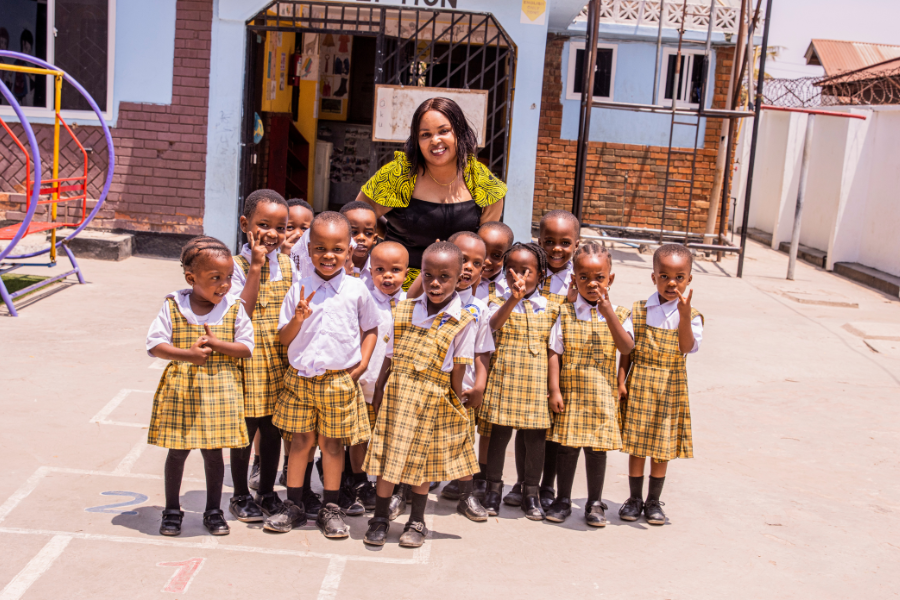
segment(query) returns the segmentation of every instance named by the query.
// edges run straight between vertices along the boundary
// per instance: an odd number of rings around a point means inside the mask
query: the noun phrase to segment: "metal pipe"
[[[670,106],[621,102],[605,101],[596,101],[592,103],[594,108],[604,108],[644,112],[661,112],[667,114],[671,114],[672,110]],[[676,108],[676,114],[686,116],[698,116],[714,118],[732,118],[753,117],[754,113],[750,111],[729,110],[717,109],[703,109],[703,110],[684,108]]]
[[[585,49],[581,109],[577,149],[572,213],[581,221],[583,214],[583,209],[587,154],[590,135],[591,112],[593,104],[593,91],[596,69],[597,47],[597,39],[599,30],[600,6],[600,0],[591,0],[589,7],[589,26]]]
[[[743,211],[740,253],[737,272],[737,277],[742,278],[748,227],[748,223],[750,211],[750,204],[758,138],[759,134],[760,118],[763,97],[762,92],[765,81],[765,66],[767,54],[772,11],[772,0],[767,0],[764,30],[754,106],[755,118],[754,117],[747,181]]]
[[[733,252],[740,253],[741,249],[735,246],[727,245],[704,244],[688,243],[686,247],[702,250],[714,251],[722,253],[727,252]]]
[[[659,73],[663,25],[665,13],[665,0],[660,0],[660,9],[658,25],[658,30],[655,61],[653,85],[653,96],[650,103],[655,104],[658,100],[658,95]]]
[[[682,237],[689,232],[673,230],[671,231],[652,228],[627,227],[623,226],[617,226],[606,224],[602,224],[583,222],[584,226],[594,227],[599,229],[603,229],[629,231],[639,233],[659,233],[661,232],[671,237]],[[704,236],[698,233],[689,233],[690,237],[701,238],[701,240]]]
[[[616,239],[602,231],[601,232],[601,236],[604,241],[611,241],[609,242],[617,241]],[[639,248],[639,244],[637,244],[630,242],[626,242],[618,241],[618,243],[622,243],[624,245],[635,248]],[[592,240],[594,236],[590,236]]]
[[[810,114],[807,118],[806,130],[802,158],[800,175],[790,247],[787,280],[794,280],[795,269],[799,245],[801,226],[803,202],[805,198],[808,178],[808,170],[810,159],[814,126],[815,114]]]

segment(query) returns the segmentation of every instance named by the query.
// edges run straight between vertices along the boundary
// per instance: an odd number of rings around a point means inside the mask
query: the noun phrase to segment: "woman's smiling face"
[[[455,165],[457,160],[457,139],[450,122],[448,118],[438,111],[430,110],[425,113],[420,120],[418,136],[419,147],[427,165],[435,168],[450,165]]]

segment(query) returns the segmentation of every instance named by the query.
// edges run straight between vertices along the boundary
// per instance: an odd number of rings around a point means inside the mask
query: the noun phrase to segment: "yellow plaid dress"
[[[492,429],[491,423],[486,421],[482,416],[483,413],[484,403],[477,409],[470,410],[470,416],[473,412],[476,418],[474,423],[470,427],[472,431],[472,437],[474,443],[474,434],[476,429],[479,436],[486,438],[490,438]],[[493,303],[499,306],[505,301],[496,294],[496,282],[490,281],[488,288],[488,304]],[[496,332],[494,336],[496,343]],[[489,366],[489,374],[490,372],[490,364]]]
[[[541,295],[548,299],[551,302],[562,305],[562,304],[567,302],[567,294],[560,294],[552,293],[550,290],[552,276],[548,274],[545,278],[543,285],[541,288]]]
[[[618,450],[622,445],[617,415],[617,381],[616,346],[608,325],[599,320],[596,307],[591,309],[591,321],[577,320],[574,304],[567,303],[560,306],[560,320],[565,351],[561,356],[560,387],[565,405],[563,413],[551,413],[552,427],[548,432],[547,439],[574,448],[589,447],[599,451]],[[619,306],[615,311],[619,322],[623,323],[629,316],[629,310]]]
[[[169,361],[155,393],[147,443],[165,448],[181,450],[200,449],[240,448],[248,446],[249,442],[244,416],[240,359],[213,352],[202,367],[181,361]],[[206,335],[203,326],[189,324],[177,307],[174,298],[168,299],[172,329],[172,346],[181,349],[189,349],[200,335]],[[220,325],[210,325],[210,331],[222,341],[233,342],[235,322],[240,306],[236,301],[226,313]]]
[[[551,425],[547,395],[548,365],[547,347],[550,333],[559,313],[559,305],[548,301],[546,310],[534,314],[530,301],[525,300],[525,313],[512,313],[501,329],[494,332],[494,337],[496,349],[491,358],[491,366],[485,393],[484,402],[479,413],[481,419],[489,423],[507,426],[517,429],[547,429]],[[485,435],[483,427],[479,426],[479,434]]]
[[[244,394],[245,416],[249,418],[256,418],[272,415],[275,410],[275,405],[283,387],[284,377],[287,366],[287,348],[281,344],[278,335],[278,322],[281,305],[292,283],[291,261],[286,254],[277,254],[282,277],[281,281],[270,282],[270,270],[269,259],[265,260],[262,267],[259,293],[252,317],[255,347],[251,358],[243,360],[244,378]],[[247,276],[250,265],[244,256],[235,256],[234,259]]]
[[[648,326],[646,322],[646,301],[634,303],[632,314],[635,337],[635,346],[631,356],[632,365],[626,384],[628,391],[627,401],[620,409],[620,421],[622,429],[622,451],[637,457],[650,457],[656,462],[664,462],[677,458],[693,458],[693,451],[685,356],[680,352],[678,331]],[[692,319],[702,314],[692,308]]]
[[[451,388],[451,374],[440,370],[452,341],[474,317],[464,309],[459,320],[450,318],[441,326],[447,315],[436,317],[429,330],[411,324],[415,300],[405,300],[396,309],[394,327],[394,346],[391,370],[364,466],[364,471],[394,483],[422,484],[427,481],[449,481],[478,472],[479,468],[468,432],[467,412]],[[454,358],[454,364],[470,364],[472,359]]]

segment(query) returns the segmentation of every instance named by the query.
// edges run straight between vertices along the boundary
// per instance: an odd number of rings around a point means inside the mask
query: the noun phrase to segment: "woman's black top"
[[[387,222],[385,241],[396,241],[408,249],[410,257],[409,268],[421,269],[422,256],[426,248],[438,239],[445,241],[453,234],[462,231],[477,232],[481,218],[482,210],[474,200],[459,203],[447,204],[427,202],[412,197],[407,207],[395,207],[385,215]]]

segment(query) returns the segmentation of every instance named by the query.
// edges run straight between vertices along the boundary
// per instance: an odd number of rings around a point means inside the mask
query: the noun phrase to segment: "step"
[[[827,253],[820,250],[805,246],[801,244],[798,249],[798,258],[817,267],[826,268],[827,262]],[[790,242],[781,242],[779,245],[779,251],[790,254]]]
[[[848,262],[838,262],[834,264],[834,272],[895,297],[900,297],[900,278],[867,266],[856,263]]]
[[[90,258],[99,260],[120,261],[132,257],[134,244],[134,237],[131,233],[121,232],[112,232],[86,229],[82,231],[67,244],[77,258]],[[68,235],[74,230],[68,229],[61,229],[58,234],[61,238]]]

